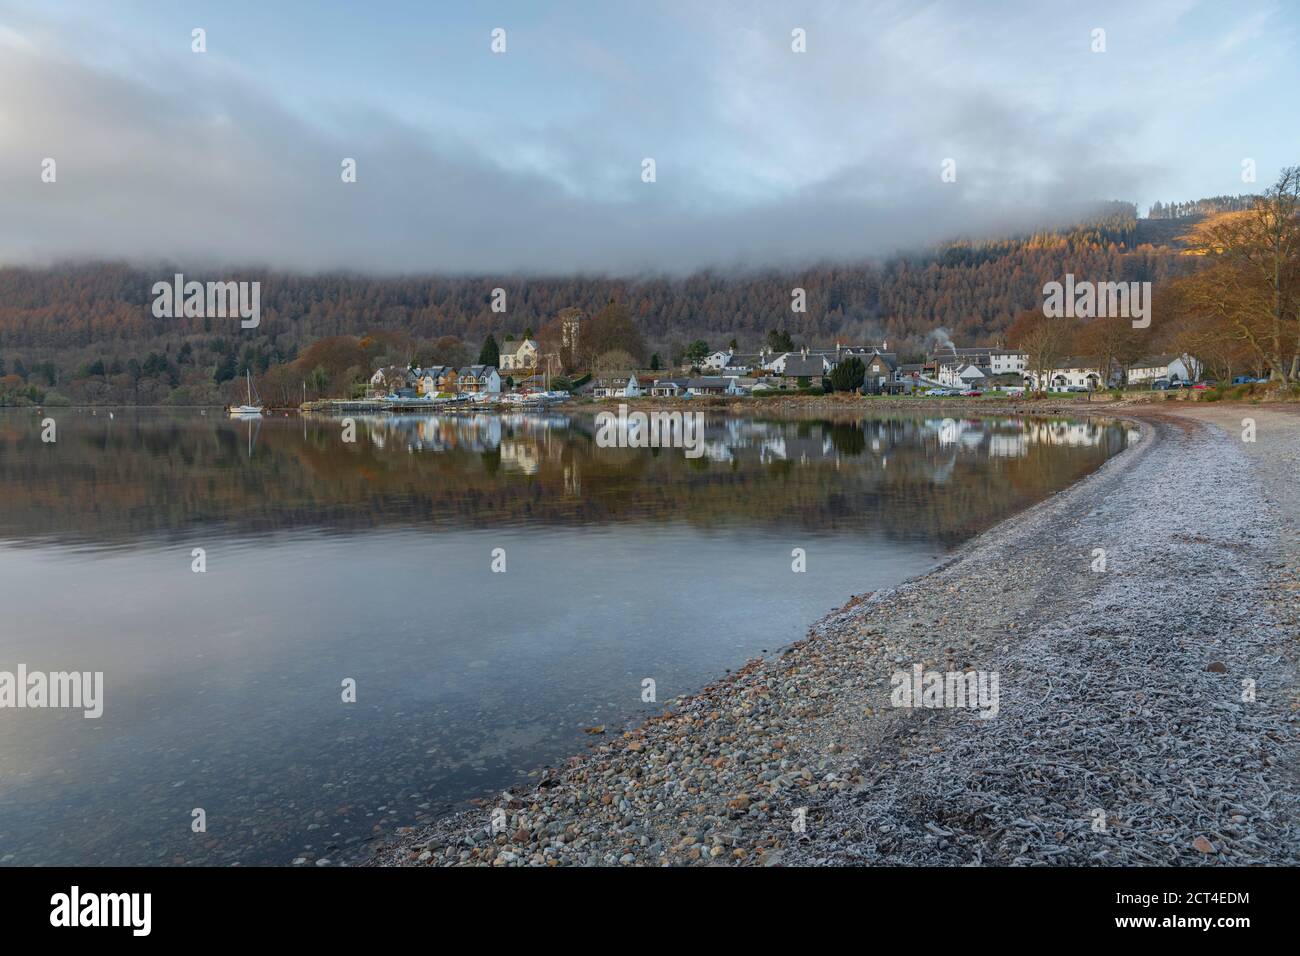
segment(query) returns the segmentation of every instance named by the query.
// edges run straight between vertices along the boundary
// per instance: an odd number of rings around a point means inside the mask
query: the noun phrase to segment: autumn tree
[[[1300,322],[1296,307],[1300,304],[1300,166],[1284,168],[1276,183],[1245,212],[1229,212],[1206,220],[1191,232],[1192,251],[1209,259],[1209,266],[1177,281],[1182,306],[1193,325],[1198,319],[1223,325],[1233,338],[1255,353],[1274,379],[1285,384],[1300,377],[1300,350],[1297,345]]]
[[[637,367],[637,363],[633,355],[622,349],[615,349],[599,354],[593,362],[593,372],[598,379],[627,378]]]
[[[638,364],[644,356],[645,348],[642,334],[626,308],[615,299],[611,299],[598,313],[582,323],[579,334],[581,355],[599,356],[611,351],[627,352]]]
[[[418,363],[421,367],[436,366],[448,366],[459,368],[469,364],[469,350],[464,342],[455,336],[440,336],[436,341],[421,348],[418,352]]]
[[[1168,317],[1162,325],[1162,342],[1168,350],[1193,357],[1203,371],[1216,380],[1228,381],[1240,371],[1261,372],[1270,367],[1262,349],[1258,347],[1258,337],[1246,337],[1240,334],[1241,326],[1237,321],[1226,321],[1222,310],[1202,307],[1203,297],[1212,284],[1213,276],[1206,281],[1195,284],[1175,284],[1156,296],[1157,314]],[[1255,324],[1263,314],[1262,307],[1251,310],[1252,319],[1242,318]]]

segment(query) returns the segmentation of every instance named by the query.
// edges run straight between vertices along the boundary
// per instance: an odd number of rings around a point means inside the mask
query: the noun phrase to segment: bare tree
[[[593,363],[593,372],[597,378],[626,378],[631,375],[638,365],[632,355],[623,350],[614,349],[603,353],[597,356]]]
[[[1018,346],[1028,354],[1028,366],[1034,374],[1036,391],[1042,392],[1047,379],[1063,355],[1067,340],[1068,331],[1059,321],[1042,316],[1020,335]]]
[[[1236,336],[1259,349],[1274,379],[1286,383],[1300,375],[1300,349],[1296,348],[1300,324],[1296,306],[1300,298],[1300,167],[1285,167],[1276,183],[1246,212],[1227,213],[1207,221],[1192,233],[1194,251],[1212,258],[1211,266],[1181,281],[1191,307],[1203,311],[1232,327]]]

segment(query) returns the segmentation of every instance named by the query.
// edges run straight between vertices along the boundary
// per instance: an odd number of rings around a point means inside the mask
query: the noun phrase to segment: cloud
[[[763,267],[860,258],[948,238],[1025,229],[1074,216],[1090,200],[1133,197],[1168,175],[1169,163],[1135,150],[1132,133],[1151,107],[1139,97],[1065,95],[1033,77],[1043,57],[1027,54],[1027,34],[999,32],[958,5],[932,5],[910,14],[882,4],[872,18],[843,7],[808,23],[809,53],[790,53],[788,19],[767,11],[745,18],[733,6],[711,8],[682,33],[673,17],[660,24],[662,57],[650,64],[631,55],[619,35],[574,40],[572,66],[592,85],[576,98],[573,83],[556,83],[552,113],[513,115],[497,103],[474,122],[443,124],[396,111],[363,91],[348,104],[304,104],[220,53],[160,55],[120,34],[111,57],[85,55],[68,25],[0,26],[0,137],[0,262],[47,262],[63,258],[118,258],[221,265],[262,264],[285,269],[396,272],[677,273],[707,267]],[[1084,82],[1094,66],[1080,50],[1060,71]],[[562,44],[573,23],[537,29],[538,43]],[[345,156],[358,162],[358,183],[344,185],[339,173]],[[44,157],[57,160],[57,184],[39,181]],[[639,179],[644,156],[656,158],[658,182]],[[941,162],[956,159],[957,183],[940,181]],[[1037,40],[1070,48],[1071,37],[1048,31]],[[530,74],[517,66],[522,97]],[[482,75],[466,70],[467,87]]]

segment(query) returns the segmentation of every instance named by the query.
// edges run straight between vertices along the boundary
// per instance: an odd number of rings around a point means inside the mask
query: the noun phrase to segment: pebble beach
[[[1141,432],[1136,444],[1081,481],[969,542],[934,571],[887,591],[860,595],[811,627],[805,640],[747,664],[635,727],[599,729],[588,752],[532,773],[530,787],[485,797],[476,808],[412,829],[376,849],[368,865],[531,866],[1078,865],[1294,865],[1300,862],[1298,724],[1300,701],[1300,540],[1297,536],[1300,411],[1293,406],[1241,407],[1115,408]],[[961,706],[897,706],[897,674],[996,674],[996,714]],[[1242,441],[1241,418],[1256,421],[1256,441]]]

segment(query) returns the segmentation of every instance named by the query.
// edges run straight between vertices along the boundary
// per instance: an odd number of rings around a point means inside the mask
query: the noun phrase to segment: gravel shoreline
[[[641,725],[535,777],[534,790],[504,794],[378,848],[368,865],[1185,865],[1300,864],[1297,655],[1300,542],[1296,535],[1300,416],[1294,407],[1200,406],[1176,408],[1089,408],[1087,412],[1136,418],[1143,438],[1087,478],[967,543],[939,568],[888,591],[862,597],[817,623],[806,638],[775,657],[757,659]],[[984,672],[998,679],[997,715],[983,720],[975,709],[891,706],[891,676],[919,664],[927,672]],[[1255,444],[1240,441],[1240,419],[1249,416],[1258,424]]]

